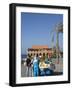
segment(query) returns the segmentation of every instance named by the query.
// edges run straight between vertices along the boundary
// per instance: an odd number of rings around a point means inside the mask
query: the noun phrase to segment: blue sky
[[[32,45],[48,45],[48,47],[51,47],[51,33],[57,23],[62,22],[63,22],[63,15],[61,14],[48,14],[40,13],[42,14],[38,13],[26,13],[22,12],[21,15],[21,53],[24,54],[25,53],[27,49],[32,47]],[[59,34],[59,45],[61,49],[63,46],[63,34]],[[54,33],[54,46],[56,43],[56,33]]]

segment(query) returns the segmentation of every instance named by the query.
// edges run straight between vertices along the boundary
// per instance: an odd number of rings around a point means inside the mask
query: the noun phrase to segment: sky
[[[54,29],[57,23],[62,22],[63,24],[63,15],[61,14],[48,14],[40,13],[42,14],[38,13],[28,13],[22,12],[21,15],[21,54],[25,54],[27,50],[27,49],[32,47],[32,45],[46,45],[51,48],[52,44],[51,41],[52,43],[52,37],[51,39],[52,35],[52,32]],[[62,50],[63,46],[63,35],[61,32],[59,35],[59,46]],[[54,47],[56,44],[56,34],[54,31]]]

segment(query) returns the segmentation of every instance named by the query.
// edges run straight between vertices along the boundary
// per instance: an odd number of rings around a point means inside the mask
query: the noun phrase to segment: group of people
[[[51,59],[47,56],[41,56],[35,55],[32,59],[28,54],[26,62],[27,69],[26,72],[28,73],[26,73],[28,77],[32,76],[37,77],[35,76],[39,76],[40,72],[39,74],[39,64],[45,61],[47,61]]]

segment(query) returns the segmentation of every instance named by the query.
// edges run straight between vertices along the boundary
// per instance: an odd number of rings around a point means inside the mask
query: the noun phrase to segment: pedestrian
[[[33,78],[33,61],[34,59],[32,57],[31,62],[31,75]]]
[[[49,59],[47,53],[45,56],[45,63],[48,64],[49,64]]]
[[[34,77],[39,76],[39,64],[38,60],[36,56],[34,56],[33,65],[33,75],[36,76]]]
[[[48,60],[50,64],[52,63],[52,59],[49,53],[48,58]]]
[[[30,75],[31,67],[31,63],[30,56],[28,54],[26,62],[27,68],[26,72],[28,72],[26,74],[28,77],[32,75]]]

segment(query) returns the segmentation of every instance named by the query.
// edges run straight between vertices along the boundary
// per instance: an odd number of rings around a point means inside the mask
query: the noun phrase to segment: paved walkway
[[[52,59],[53,64],[55,64],[55,68],[54,73],[55,71],[54,75],[57,74],[57,75],[61,73],[62,71],[63,73],[63,59],[61,57],[59,60],[59,64],[57,64],[57,59]],[[26,74],[28,74],[27,71],[28,70],[26,65],[25,67],[23,63],[21,66],[21,76],[24,77],[29,77],[33,76],[32,69],[33,68],[29,68],[29,76]]]

